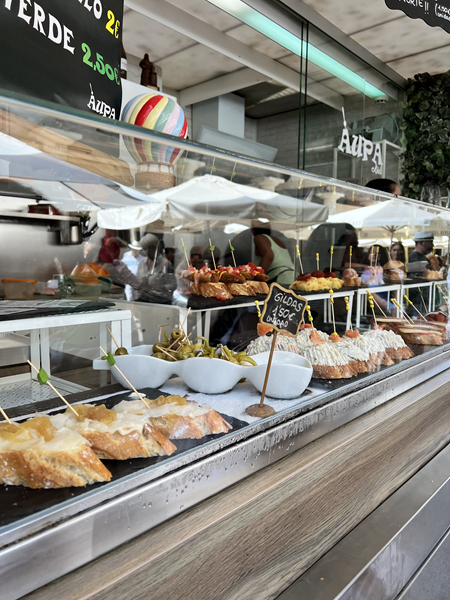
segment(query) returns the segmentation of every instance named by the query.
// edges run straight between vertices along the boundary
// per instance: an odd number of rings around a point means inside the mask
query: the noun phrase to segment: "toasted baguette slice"
[[[132,458],[143,458],[170,455],[177,449],[158,429],[153,427],[143,417],[127,414],[119,414],[114,411],[106,409],[105,405],[95,406],[88,404],[82,404],[75,407],[79,414],[79,418],[69,411],[63,414],[50,417],[53,424],[58,428],[65,426],[81,435],[87,440],[98,457],[103,459],[124,460]]]
[[[239,283],[230,283],[226,285],[227,291],[234,296],[255,296],[257,292],[255,290],[253,286],[255,282],[249,281],[241,284]]]
[[[255,280],[251,282],[251,285],[257,294],[268,294],[269,292],[269,287],[265,281],[260,281],[255,279]]]
[[[440,333],[435,331],[425,331],[422,329],[416,329],[413,327],[408,328],[399,328],[398,332],[406,343],[422,345],[443,345],[442,337]]]
[[[1,424],[0,433],[0,483],[7,485],[21,485],[35,489],[46,488],[80,487],[99,482],[110,481],[112,475],[99,459],[82,436],[65,428],[58,430],[52,426],[48,417],[37,417],[24,424]],[[44,432],[41,426],[45,420],[46,425]],[[39,423],[35,430],[34,423]]]
[[[200,283],[197,285],[191,282],[190,287],[190,291],[194,294],[203,296],[209,298],[231,299],[232,295],[227,289],[226,284],[220,283]]]
[[[155,400],[147,400],[151,405],[151,409],[147,409],[140,401],[130,400],[124,400],[113,409],[119,413],[127,413],[136,414],[144,418],[165,436],[170,439],[200,439],[206,435],[225,433],[233,427],[218,413],[207,404],[202,405],[178,396],[162,396]]]

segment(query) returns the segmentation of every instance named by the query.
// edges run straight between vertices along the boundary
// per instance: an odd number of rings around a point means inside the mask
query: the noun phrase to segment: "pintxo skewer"
[[[68,407],[77,417],[79,416],[77,412],[73,406],[64,398],[52,384],[49,380],[49,377],[45,370],[42,367],[39,371],[28,359],[27,362],[37,373],[37,379],[41,386],[42,385],[47,384],[63,401]]]

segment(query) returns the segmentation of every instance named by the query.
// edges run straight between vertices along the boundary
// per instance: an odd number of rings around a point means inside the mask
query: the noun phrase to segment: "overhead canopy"
[[[348,223],[357,229],[375,227],[380,227],[391,230],[395,230],[408,225],[412,228],[425,228],[430,226],[431,222],[439,216],[437,211],[430,211],[423,208],[412,202],[407,202],[397,199],[387,201],[383,201],[372,205],[357,209],[343,212],[333,215],[328,218],[328,222],[337,223]]]
[[[206,220],[248,220],[262,218],[277,221],[294,223],[299,225],[324,222],[328,215],[328,209],[321,205],[260,189],[235,183],[223,178],[210,175],[205,175],[190,180],[178,186],[158,192],[146,198],[146,203],[138,207],[101,211],[98,216],[99,226],[112,229],[126,229],[149,224],[159,218],[166,208],[172,218]]]

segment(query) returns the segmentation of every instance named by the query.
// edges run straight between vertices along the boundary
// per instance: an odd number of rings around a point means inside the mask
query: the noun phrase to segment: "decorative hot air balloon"
[[[125,136],[124,141],[129,152],[137,164],[138,169],[135,178],[136,186],[145,189],[153,187],[171,187],[175,184],[174,165],[183,152],[172,145]],[[141,126],[145,128],[183,138],[187,137],[187,120],[181,107],[173,100],[165,96],[156,93],[137,96],[128,102],[124,108],[122,115],[122,120],[128,123]]]

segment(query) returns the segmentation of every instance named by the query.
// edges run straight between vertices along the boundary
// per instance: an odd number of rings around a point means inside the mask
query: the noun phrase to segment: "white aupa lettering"
[[[89,101],[86,106],[94,112],[108,118],[115,119],[115,109],[111,107],[102,101],[100,100],[96,100],[91,84],[89,84],[91,92]]]
[[[381,143],[374,143],[361,135],[352,135],[352,139],[351,141],[346,121],[344,108],[342,108],[343,118],[343,129],[341,137],[341,141],[338,147],[338,150],[348,155],[358,158],[362,158],[363,161],[367,161],[373,155],[372,160],[374,165],[371,169],[372,173],[382,175],[383,167],[383,161]]]

